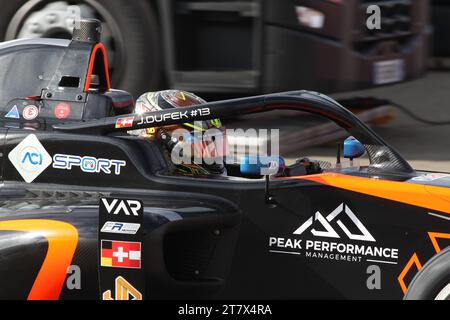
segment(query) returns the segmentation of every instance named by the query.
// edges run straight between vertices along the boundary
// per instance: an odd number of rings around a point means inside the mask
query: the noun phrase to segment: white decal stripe
[[[330,222],[336,218],[336,216],[338,216],[344,209],[344,204],[339,205],[332,213],[331,213],[327,216],[327,220]]]
[[[449,216],[445,216],[433,213],[428,213],[429,215],[443,219],[448,220],[450,221],[450,217]]]
[[[372,260],[368,259],[365,261],[369,262],[382,263],[386,264],[390,264],[397,265],[397,262],[384,261],[378,260]]]
[[[300,235],[313,224],[313,217],[310,217],[303,225],[294,232],[294,234]]]
[[[269,250],[269,252],[274,253],[286,254],[295,255],[301,255],[301,253],[297,252],[291,252],[281,251],[273,250]]]
[[[376,242],[375,238],[373,237],[367,229],[362,223],[351,210],[346,204],[345,209],[345,213],[350,217],[353,222],[363,234],[365,236],[351,235],[353,236],[347,235],[351,238],[349,239]]]

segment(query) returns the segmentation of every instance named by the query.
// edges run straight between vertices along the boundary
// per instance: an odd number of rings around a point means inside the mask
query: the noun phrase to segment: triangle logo
[[[321,237],[336,238],[340,238],[340,237],[325,218],[323,216],[320,212],[316,212],[316,214],[312,217],[307,220],[303,225],[294,232],[294,234],[299,235],[303,234],[306,230],[313,226],[313,224],[318,223],[322,224],[320,225],[327,231],[317,231],[315,228],[311,229],[311,233],[315,236]]]
[[[341,204],[325,218],[320,212],[316,212],[314,216],[310,218],[293,233],[296,235],[300,235],[310,229],[313,235],[317,237],[340,238],[340,236],[332,226],[330,222],[336,221],[336,223],[348,238],[352,240],[376,242],[375,238],[371,234],[368,230],[347,205]],[[359,234],[352,233],[346,225],[338,218],[345,214],[360,232]],[[310,228],[316,223],[321,225],[325,231],[318,231],[314,228]]]
[[[6,118],[19,119],[20,119],[20,115],[17,107],[16,104],[5,116]]]

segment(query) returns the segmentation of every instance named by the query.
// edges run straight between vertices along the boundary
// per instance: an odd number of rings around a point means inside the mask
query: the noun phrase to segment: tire
[[[148,0],[40,0],[0,0],[0,41],[5,41],[8,32],[9,38],[13,38],[17,36],[14,31],[21,28],[19,23],[11,30],[11,22],[19,9],[30,3],[38,3],[30,12],[37,11],[46,5],[60,1],[64,1],[70,4],[86,4],[93,7],[101,7],[110,19],[116,33],[112,33],[112,39],[120,45],[120,53],[112,66],[112,84],[114,88],[125,90],[131,93],[136,97],[145,92],[159,88],[162,76],[161,49],[160,33],[155,10]],[[21,21],[19,18],[13,21]]]
[[[413,279],[404,298],[406,300],[435,300],[444,289],[450,290],[450,247],[449,247],[440,253],[432,258],[418,273]],[[450,299],[450,295],[445,298]]]

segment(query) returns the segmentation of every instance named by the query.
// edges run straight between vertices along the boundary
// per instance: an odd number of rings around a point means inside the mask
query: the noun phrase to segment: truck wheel
[[[0,0],[0,41],[11,40],[18,38],[63,38],[70,39],[75,17],[80,15],[84,18],[97,18],[103,22],[103,30],[102,41],[107,49],[113,87],[129,91],[136,96],[145,92],[159,87],[161,78],[161,49],[159,29],[155,11],[149,0],[13,0]]]
[[[405,300],[450,300],[450,247],[449,247],[434,257],[420,270],[411,283],[405,296]]]

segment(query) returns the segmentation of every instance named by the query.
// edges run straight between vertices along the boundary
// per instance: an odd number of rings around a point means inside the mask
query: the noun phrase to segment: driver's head
[[[227,150],[227,143],[223,128],[219,119],[206,121],[200,121],[193,123],[186,123],[156,128],[150,128],[134,132],[141,136],[160,140],[170,151],[179,150],[183,147],[185,148],[189,145],[192,157],[190,163],[176,163],[177,170],[181,173],[191,175],[222,174],[226,171],[222,161],[214,163],[213,158],[224,157]],[[165,91],[151,92],[143,94],[136,102],[135,113],[139,114],[176,108],[192,107],[196,105],[206,104],[206,101],[192,93],[178,90],[167,90]],[[216,135],[212,141],[205,141],[206,139],[199,139],[200,136],[204,136],[209,129],[214,129],[219,130],[222,134],[218,140]],[[194,164],[199,162],[199,158],[203,159],[202,164]],[[194,162],[194,155],[198,159]]]

